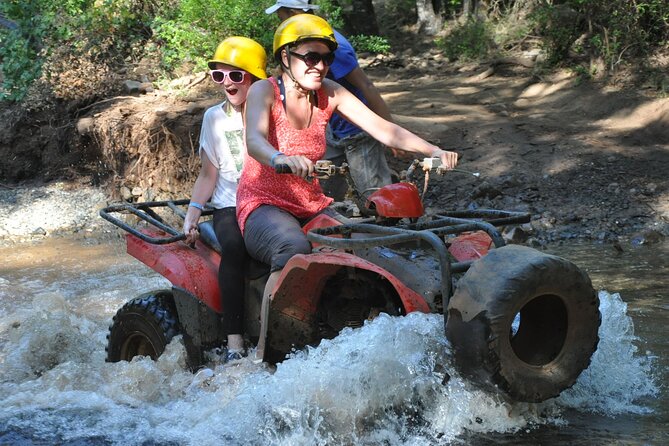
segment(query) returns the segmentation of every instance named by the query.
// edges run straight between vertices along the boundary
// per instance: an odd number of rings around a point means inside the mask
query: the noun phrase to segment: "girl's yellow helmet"
[[[215,69],[215,63],[222,63],[236,67],[245,71],[260,79],[267,79],[266,68],[266,53],[264,49],[260,44],[249,38],[237,36],[226,38],[226,39],[217,46],[213,59],[208,62],[209,69]]]
[[[284,46],[302,41],[315,39],[322,40],[329,46],[331,51],[335,51],[337,44],[332,27],[322,18],[312,14],[299,14],[291,17],[282,22],[277,29],[274,36],[273,49],[274,56],[278,57],[280,51]]]

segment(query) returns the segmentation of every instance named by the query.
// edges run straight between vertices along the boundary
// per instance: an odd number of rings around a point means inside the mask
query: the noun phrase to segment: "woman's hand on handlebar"
[[[289,156],[287,155],[281,155],[276,157],[274,166],[284,165],[288,166],[293,174],[306,179],[308,177],[313,175],[314,171],[314,163],[307,157],[300,155]]]
[[[184,220],[183,232],[186,236],[185,243],[191,246],[199,237],[198,223],[201,212],[197,209],[193,207],[189,207]]]
[[[441,164],[447,169],[452,169],[456,167],[458,160],[458,154],[455,152],[447,151],[440,149],[433,151],[431,156],[440,158]]]

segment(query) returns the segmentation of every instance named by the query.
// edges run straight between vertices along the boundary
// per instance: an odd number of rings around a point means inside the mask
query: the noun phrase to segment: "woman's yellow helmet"
[[[311,40],[315,39],[324,41],[329,46],[331,51],[335,51],[337,44],[332,27],[322,18],[312,14],[298,14],[287,19],[279,25],[274,35],[273,48],[274,56],[278,58],[280,50],[287,45],[297,43],[304,40]]]
[[[260,79],[266,79],[266,61],[267,57],[264,49],[260,44],[249,38],[237,36],[227,38],[217,46],[213,59],[208,62],[209,69],[215,69],[215,63],[222,63],[236,67],[245,71]]]

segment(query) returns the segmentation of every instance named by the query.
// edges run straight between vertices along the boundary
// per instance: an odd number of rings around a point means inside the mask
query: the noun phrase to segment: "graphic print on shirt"
[[[225,131],[225,137],[227,141],[230,152],[234,161],[237,172],[241,173],[242,168],[244,159],[243,140],[243,130],[240,129],[238,130]]]

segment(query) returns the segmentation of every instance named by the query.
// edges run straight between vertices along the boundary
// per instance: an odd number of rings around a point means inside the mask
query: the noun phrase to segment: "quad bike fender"
[[[182,289],[193,295],[217,313],[222,311],[219,293],[218,279],[217,275],[221,256],[198,240],[193,248],[181,242],[160,245],[148,243],[131,234],[126,234],[127,253],[134,257],[170,281],[174,287]],[[153,231],[145,230],[146,235],[156,236],[160,234]]]
[[[302,231],[306,234],[313,229],[318,229],[335,226],[341,225],[342,223],[330,216],[325,213],[322,213],[317,215],[303,226]],[[322,245],[316,243],[312,243],[312,247],[317,247]],[[334,235],[333,238],[341,238],[341,235]]]
[[[342,268],[352,268],[369,271],[377,274],[389,281],[397,292],[405,313],[417,311],[429,313],[430,309],[425,300],[417,293],[403,284],[399,279],[381,267],[351,254],[340,252],[327,253],[299,254],[292,257],[283,269],[273,293],[272,307],[281,312],[301,321],[309,321],[317,311],[323,288],[330,277],[334,275]]]
[[[309,221],[303,226],[302,231],[306,234],[313,229],[324,228],[328,227],[341,225],[342,223],[337,220],[329,215],[322,213],[317,215]]]
[[[379,216],[395,218],[416,218],[421,217],[424,213],[424,207],[416,186],[411,183],[401,182],[383,186],[368,197],[367,205],[368,209],[375,210]]]

